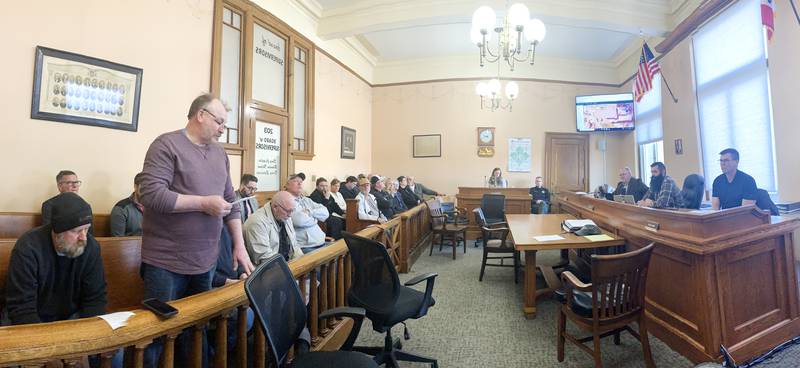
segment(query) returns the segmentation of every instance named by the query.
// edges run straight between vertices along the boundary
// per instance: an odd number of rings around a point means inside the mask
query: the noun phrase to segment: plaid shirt
[[[665,177],[660,190],[658,193],[654,193],[652,188],[649,189],[643,198],[654,200],[654,208],[682,208],[682,197],[680,194],[680,190],[674,180],[669,176],[665,176]]]

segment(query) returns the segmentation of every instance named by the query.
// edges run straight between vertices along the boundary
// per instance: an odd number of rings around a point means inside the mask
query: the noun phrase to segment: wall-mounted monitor
[[[603,131],[634,130],[635,126],[634,101],[632,93],[624,93],[620,94],[576,96],[576,115],[577,131],[584,132]]]

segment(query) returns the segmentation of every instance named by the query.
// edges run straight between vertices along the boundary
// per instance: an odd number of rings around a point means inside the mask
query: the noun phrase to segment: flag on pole
[[[652,89],[652,80],[656,73],[660,73],[661,69],[653,54],[645,41],[642,47],[642,51],[634,84],[634,93],[636,102],[639,102],[646,93]]]
[[[772,38],[774,31],[774,0],[761,0],[761,11],[762,25],[766,28],[768,41]]]

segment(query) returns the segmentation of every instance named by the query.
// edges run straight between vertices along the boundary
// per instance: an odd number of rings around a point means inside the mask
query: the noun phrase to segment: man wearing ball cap
[[[89,231],[92,221],[92,213],[88,203],[75,193],[65,192],[52,199],[52,219],[50,224],[38,227],[23,234],[17,241],[10,258],[6,286],[6,305],[11,323],[17,325],[89,317],[104,314],[107,302],[106,285],[99,245]]]

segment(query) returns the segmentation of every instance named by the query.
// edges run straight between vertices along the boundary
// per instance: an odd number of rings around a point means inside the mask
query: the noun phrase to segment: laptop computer
[[[630,204],[635,204],[634,196],[632,195],[614,195],[613,198],[615,202],[620,202]]]

